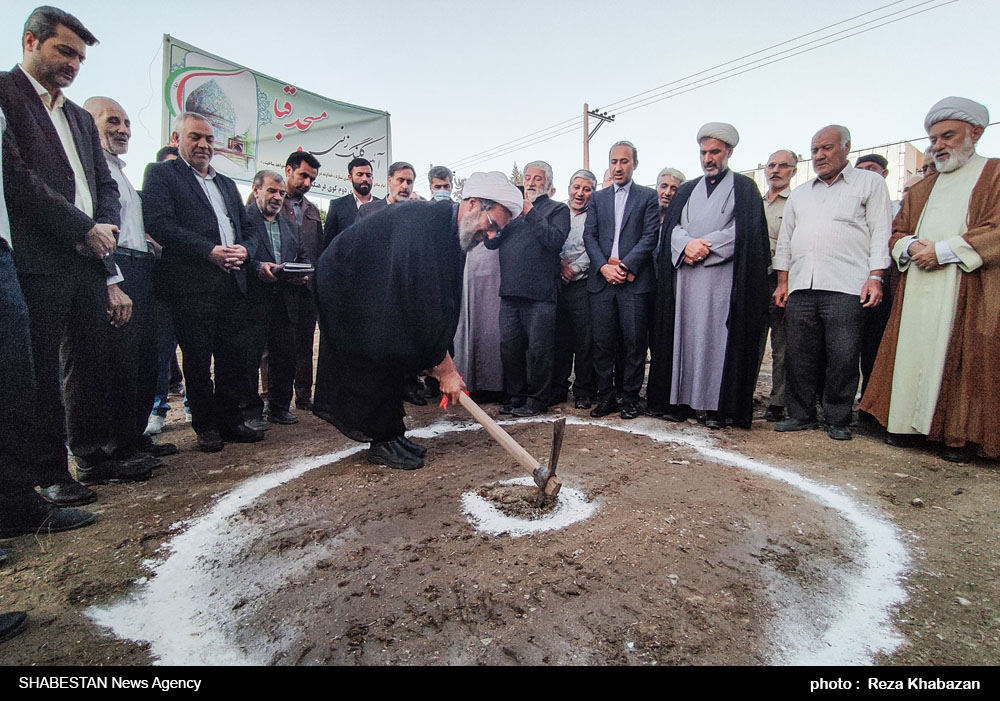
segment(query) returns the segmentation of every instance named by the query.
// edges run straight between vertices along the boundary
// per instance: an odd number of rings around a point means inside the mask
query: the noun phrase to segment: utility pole
[[[608,114],[607,112],[591,111],[588,104],[584,102],[583,141],[583,160],[585,169],[590,169],[589,148],[589,143],[600,127],[606,122],[613,122],[615,119],[615,115]],[[589,117],[594,117],[598,122],[592,131],[589,128]]]

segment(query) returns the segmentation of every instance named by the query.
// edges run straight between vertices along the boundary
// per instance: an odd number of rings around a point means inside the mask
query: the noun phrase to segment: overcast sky
[[[730,164],[737,170],[753,168],[777,148],[791,148],[807,156],[811,134],[829,122],[849,127],[855,149],[924,136],[922,118],[935,101],[953,93],[983,102],[1000,121],[1000,93],[995,46],[1000,4],[992,0],[854,0],[745,3],[733,1],[506,2],[449,4],[387,0],[381,3],[303,2],[287,13],[275,2],[215,0],[126,3],[67,0],[56,5],[76,15],[99,39],[67,96],[79,103],[98,93],[122,102],[134,123],[128,173],[138,186],[143,167],[158,149],[162,106],[162,37],[165,33],[224,58],[333,99],[390,112],[393,157],[417,166],[417,192],[428,195],[425,173],[429,165],[461,163],[460,176],[479,169],[510,172],[513,164],[542,158],[552,164],[560,198],[571,173],[582,165],[582,129],[492,158],[468,160],[470,156],[579,116],[584,102],[597,109],[819,29],[837,25],[775,50],[838,38],[837,32],[896,11],[885,22],[925,8],[929,11],[770,65],[627,112],[616,108],[617,121],[604,125],[591,142],[591,167],[601,178],[611,143],[622,138],[634,142],[640,154],[636,180],[649,184],[664,165],[678,167],[690,177],[700,174],[695,133],[705,121],[727,121],[737,126],[742,138]],[[21,27],[36,1],[4,0],[0,66],[7,68],[20,61]],[[978,150],[986,156],[1000,155],[1000,127],[988,128]],[[844,24],[835,23],[886,5],[892,6]]]

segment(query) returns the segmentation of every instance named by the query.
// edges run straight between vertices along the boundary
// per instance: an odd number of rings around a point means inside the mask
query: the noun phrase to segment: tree
[[[513,167],[510,177],[511,182],[516,185],[523,185],[523,175],[515,160]]]

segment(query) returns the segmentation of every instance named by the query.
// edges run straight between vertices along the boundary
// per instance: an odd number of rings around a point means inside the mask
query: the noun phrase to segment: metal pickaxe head
[[[541,465],[532,472],[533,478],[539,490],[536,499],[536,507],[540,507],[543,503],[546,496],[556,497],[561,487],[561,481],[556,474],[556,470],[562,443],[566,419],[562,418],[553,423],[553,439],[549,461],[547,465]]]

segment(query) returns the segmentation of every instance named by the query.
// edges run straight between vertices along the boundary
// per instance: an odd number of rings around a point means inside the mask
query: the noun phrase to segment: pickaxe
[[[460,403],[486,430],[495,440],[523,466],[530,471],[538,490],[535,505],[540,508],[546,496],[556,497],[561,487],[561,481],[556,474],[556,469],[560,452],[565,424],[565,417],[553,423],[553,441],[548,465],[543,466],[518,443],[465,393],[459,393]]]

